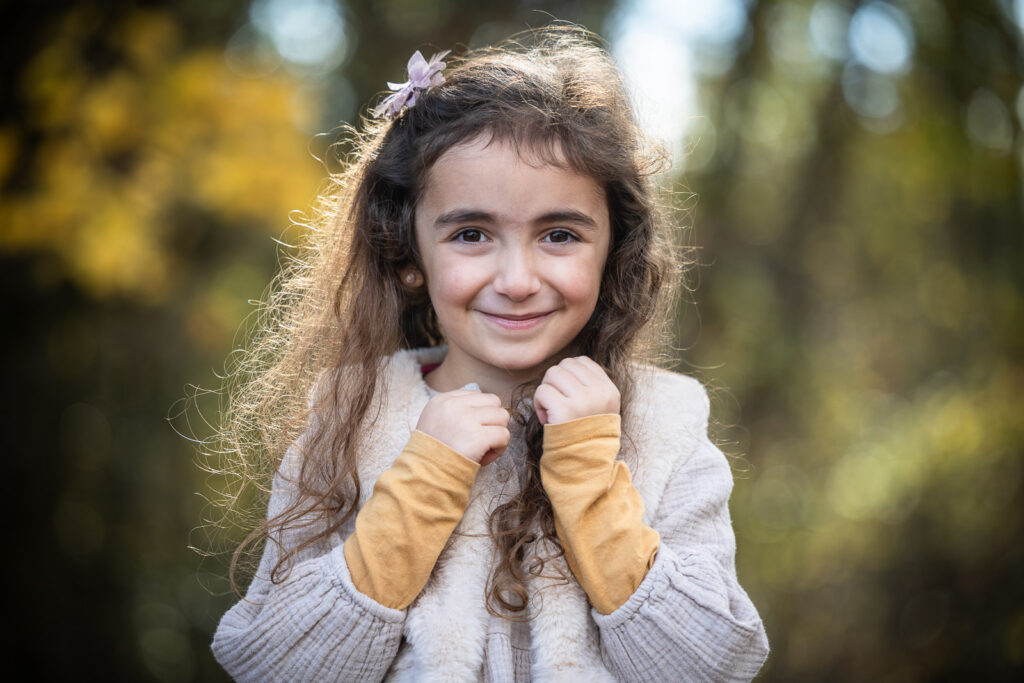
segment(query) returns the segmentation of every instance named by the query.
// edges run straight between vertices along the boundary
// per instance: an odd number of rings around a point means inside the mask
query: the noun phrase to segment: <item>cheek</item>
[[[598,298],[600,290],[602,270],[599,263],[588,261],[573,264],[572,267],[561,269],[559,279],[560,283],[559,288],[562,295],[567,301],[580,305],[588,305],[590,310],[586,313],[591,313]]]
[[[436,309],[440,307],[465,304],[471,301],[479,287],[477,286],[473,271],[463,265],[447,264],[440,263],[430,275],[430,295]]]

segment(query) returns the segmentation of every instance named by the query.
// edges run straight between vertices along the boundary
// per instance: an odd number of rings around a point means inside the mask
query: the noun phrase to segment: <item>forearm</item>
[[[654,561],[659,543],[658,533],[643,522],[643,502],[624,463],[615,459],[619,449],[620,425],[619,415],[592,416],[545,427],[541,474],[544,487],[552,503],[556,529],[569,565],[594,607],[602,614],[609,614],[627,601],[643,580]]]
[[[426,583],[442,549],[464,513],[479,466],[434,438],[417,430],[391,467],[379,477],[370,498],[357,515],[354,531],[345,542],[344,555],[354,584],[359,591],[385,606],[402,610],[415,599]]]

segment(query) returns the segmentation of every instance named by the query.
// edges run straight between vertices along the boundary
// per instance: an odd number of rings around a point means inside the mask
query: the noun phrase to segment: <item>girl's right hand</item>
[[[510,440],[509,422],[511,415],[501,404],[501,400],[497,395],[461,389],[438,394],[428,402],[419,419],[416,429],[436,438],[464,456],[483,466],[491,463],[503,453]]]

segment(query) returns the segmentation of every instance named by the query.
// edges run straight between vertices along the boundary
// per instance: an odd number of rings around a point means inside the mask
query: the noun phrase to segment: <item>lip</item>
[[[484,318],[498,326],[508,330],[523,330],[530,329],[540,324],[551,316],[552,312],[524,314],[522,315],[498,314],[479,311]]]

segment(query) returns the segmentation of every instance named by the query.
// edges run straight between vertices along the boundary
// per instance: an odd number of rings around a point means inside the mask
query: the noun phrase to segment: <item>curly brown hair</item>
[[[296,477],[297,495],[286,511],[257,525],[232,556],[230,575],[234,589],[241,558],[249,558],[274,528],[309,527],[303,546],[285,549],[269,579],[283,582],[298,552],[338,531],[356,512],[361,486],[356,466],[360,429],[372,419],[382,387],[384,361],[397,350],[443,344],[444,335],[425,291],[404,287],[397,273],[411,264],[419,265],[414,228],[415,206],[431,166],[451,147],[484,135],[591,177],[605,190],[611,222],[611,240],[596,310],[573,344],[573,355],[588,355],[603,367],[621,391],[623,416],[630,401],[633,364],[638,359],[649,361],[664,336],[663,324],[677,276],[668,266],[681,263],[667,232],[669,212],[658,200],[653,177],[668,164],[664,149],[647,144],[634,115],[618,69],[593,34],[574,26],[555,25],[521,34],[500,45],[450,60],[444,83],[429,90],[393,120],[363,120],[363,132],[347,129],[354,151],[318,199],[302,242],[270,287],[253,341],[229,373],[229,402],[222,416],[221,453],[241,485],[223,501],[234,512],[251,503],[240,494],[254,486],[265,495],[285,452],[302,437],[302,466]],[[523,417],[527,459],[521,496],[493,511],[489,526],[500,555],[489,582],[488,608],[525,615],[528,576],[540,574],[552,555],[560,552],[550,502],[541,484],[542,427],[535,416]],[[539,378],[518,390],[525,396]],[[529,533],[536,522],[543,539]]]

